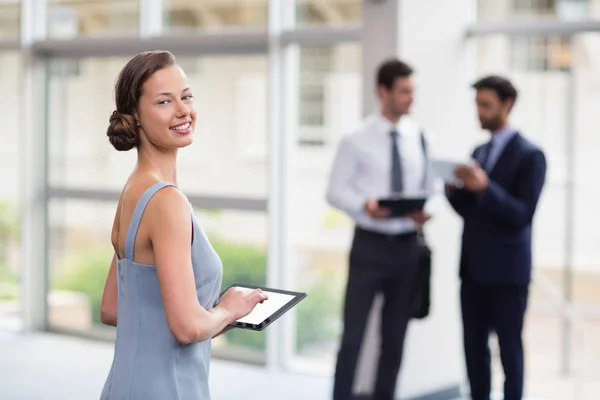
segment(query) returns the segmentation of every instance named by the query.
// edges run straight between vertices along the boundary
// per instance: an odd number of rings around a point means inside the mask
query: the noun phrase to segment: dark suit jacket
[[[463,189],[455,189],[447,192],[448,199],[453,208],[464,220],[460,268],[461,277],[470,279],[477,283],[485,285],[527,285],[531,280],[532,257],[532,221],[545,180],[546,170],[546,160],[543,151],[518,133],[509,140],[489,174],[489,187],[481,194],[475,194]],[[476,160],[483,149],[483,145],[475,149],[473,156]]]

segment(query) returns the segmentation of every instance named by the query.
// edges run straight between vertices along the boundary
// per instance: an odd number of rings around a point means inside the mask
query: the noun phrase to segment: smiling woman
[[[111,237],[115,254],[106,279],[100,310],[101,323],[117,327],[114,360],[101,396],[102,400],[126,398],[137,399],[197,398],[210,399],[208,375],[212,338],[224,332],[229,324],[249,314],[258,303],[267,297],[259,290],[244,292],[236,288],[228,290],[219,300],[222,278],[222,262],[195,217],[190,202],[177,187],[177,150],[191,144],[196,117],[193,99],[186,75],[169,52],[155,51],[140,53],[127,63],[119,75],[115,89],[116,110],[112,113],[107,133],[112,145],[120,152],[136,148],[138,156],[136,165],[121,193],[114,219]]]
[[[167,128],[181,136],[187,136],[193,132],[196,118],[196,112],[193,106],[193,97],[184,72],[179,66],[175,65],[175,57],[169,52],[157,52],[155,53],[143,53],[130,61],[131,69],[125,69],[119,77],[116,87],[125,89],[116,93],[116,109],[110,117],[110,125],[107,132],[110,141],[117,150],[126,151],[139,146],[141,140],[148,140],[157,144],[162,147],[169,145],[165,142],[173,139],[169,135],[165,135]],[[191,144],[191,136],[183,142],[178,143],[178,147],[184,147]],[[142,85],[151,75],[153,80],[147,85]],[[140,113],[141,108],[149,112]]]

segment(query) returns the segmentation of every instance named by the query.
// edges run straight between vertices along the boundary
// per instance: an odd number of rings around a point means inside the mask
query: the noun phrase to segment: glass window
[[[6,94],[0,97],[0,110],[4,110],[0,119],[0,140],[2,144],[0,148],[0,175],[2,179],[0,186],[0,330],[6,327],[18,329],[20,322],[20,259],[19,255],[20,245],[19,183],[21,178],[19,156],[19,130],[21,95],[22,91],[21,82],[21,60],[20,53],[10,53],[0,53],[0,92]]]
[[[597,0],[478,0],[478,18],[482,21],[522,19],[553,19],[569,21],[591,19],[600,19],[600,2]]]
[[[0,40],[7,39],[17,39],[20,35],[21,6],[21,5],[19,0],[0,0]]]
[[[163,0],[165,32],[194,31],[209,31],[222,30],[233,27],[256,28],[266,28],[268,15],[267,8],[268,0],[196,0],[192,2],[180,0]]]
[[[362,17],[362,0],[295,0],[296,4],[295,13],[297,25],[301,26],[306,25],[322,25],[329,26],[355,24],[360,24]]]
[[[290,171],[287,200],[288,204],[287,227],[290,243],[290,253],[287,258],[296,290],[307,291],[309,295],[295,310],[296,319],[292,359],[288,361],[296,367],[314,371],[331,372],[337,351],[341,322],[341,310],[347,270],[347,257],[353,225],[344,215],[328,206],[325,199],[325,192],[330,168],[341,137],[357,127],[362,116],[361,49],[358,44],[343,44],[325,48],[303,47],[299,49],[297,90],[296,95],[300,97],[299,101],[292,99],[298,105],[299,123],[296,133],[298,137],[290,151],[289,158],[294,160],[294,166]],[[305,135],[316,128],[320,133],[319,146],[306,146]],[[307,89],[320,95],[312,97],[306,95]],[[307,118],[308,115],[318,115],[318,118]]]
[[[600,65],[599,58],[600,34],[590,33],[567,38],[553,36],[512,38],[496,35],[476,40],[478,74],[500,73],[512,78],[520,92],[512,116],[512,122],[526,136],[544,149],[548,163],[547,178],[534,223],[533,245],[535,278],[532,287],[525,339],[531,374],[528,378],[528,395],[550,399],[573,398],[573,388],[579,384],[573,380],[571,385],[548,385],[548,374],[556,376],[562,368],[560,355],[563,346],[561,313],[555,306],[557,300],[556,293],[562,293],[565,284],[569,284],[575,306],[582,319],[583,337],[572,329],[571,345],[572,363],[588,363],[586,368],[598,368],[598,362],[590,359],[577,359],[578,345],[593,346],[597,343],[591,339],[598,328],[597,316],[600,309],[600,248],[600,234],[590,222],[600,218],[600,213],[596,205],[600,200],[600,190],[595,175],[600,166],[600,141],[595,130],[597,107],[600,102]],[[583,391],[591,390],[590,381],[583,377]],[[572,280],[566,280],[565,266],[572,268]],[[555,363],[548,365],[548,354],[552,354]],[[501,377],[500,363],[494,363],[498,368],[496,376]],[[568,198],[573,200],[573,209],[568,208]],[[569,163],[570,156],[573,161],[573,169]],[[570,147],[574,153],[567,153]]]
[[[179,62],[186,71],[194,92],[196,108],[198,112],[195,141],[193,145],[180,151],[179,164],[179,184],[187,193],[203,195],[265,197],[267,192],[267,101],[266,56],[231,56],[178,58]],[[114,109],[114,83],[120,70],[127,63],[127,58],[86,58],[82,59],[54,59],[50,64],[48,115],[50,182],[51,186],[93,189],[121,189],[136,160],[135,151],[119,152],[112,148],[106,136],[109,117]]]
[[[54,328],[60,328],[92,335],[102,332],[110,333],[115,329],[101,325],[99,311],[105,280],[114,252],[109,239],[117,203],[61,199],[52,199],[49,205],[49,246],[50,290],[48,296],[49,324]],[[262,213],[253,213],[222,210],[196,210],[197,219],[224,263],[223,288],[235,282],[245,282],[264,285],[266,277],[267,233],[266,215]],[[214,341],[215,354],[241,358],[255,362],[264,361],[265,336],[241,331],[229,332]]]
[[[343,115],[333,111],[331,107],[337,107],[337,101],[341,102],[352,111],[359,110],[361,98],[355,96],[356,77],[355,73],[356,67],[344,64],[346,58],[360,60],[356,45],[352,44],[335,47],[300,47],[299,64],[299,123],[297,135],[297,143],[302,146],[321,146],[335,142],[336,136],[340,134],[340,130],[349,125]],[[348,118],[352,121],[353,117]]]
[[[121,36],[126,35],[137,36],[139,31],[139,0],[113,0],[109,1],[95,0],[48,0],[46,7],[47,11],[47,34],[50,39],[70,39],[78,37],[110,36],[115,35]]]

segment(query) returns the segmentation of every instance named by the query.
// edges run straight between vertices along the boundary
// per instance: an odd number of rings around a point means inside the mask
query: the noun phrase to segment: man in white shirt
[[[377,71],[377,90],[381,106],[379,111],[367,117],[358,130],[342,139],[332,168],[327,195],[328,202],[354,220],[356,227],[350,255],[350,262],[345,301],[343,337],[337,360],[333,400],[350,400],[357,363],[369,314],[375,295],[380,291],[384,298],[381,320],[381,351],[373,400],[393,400],[402,358],[405,333],[412,315],[411,302],[417,279],[419,245],[417,231],[430,217],[424,210],[416,210],[401,217],[391,217],[391,211],[379,205],[377,201],[400,194],[405,197],[426,197],[433,191],[433,178],[428,172],[427,142],[420,128],[408,116],[413,100],[412,67],[394,58],[383,63]]]

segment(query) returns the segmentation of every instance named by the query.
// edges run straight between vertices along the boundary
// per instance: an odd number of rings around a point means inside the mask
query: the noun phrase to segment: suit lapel
[[[520,135],[517,131],[510,140],[506,144],[504,148],[501,152],[496,161],[489,172],[489,176],[496,175],[495,171],[508,171],[508,168],[506,168],[514,158],[514,154],[517,146],[520,139]]]

